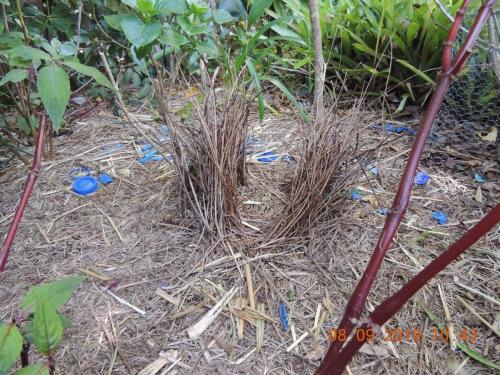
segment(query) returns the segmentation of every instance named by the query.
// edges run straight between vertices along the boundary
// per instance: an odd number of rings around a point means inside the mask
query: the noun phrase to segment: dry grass
[[[9,319],[16,312],[22,295],[34,284],[79,273],[89,276],[63,311],[75,324],[67,333],[56,356],[57,374],[154,374],[163,374],[170,367],[169,374],[312,374],[328,343],[327,330],[337,325],[348,298],[370,256],[385,219],[376,209],[389,206],[413,138],[409,135],[397,135],[369,128],[359,134],[365,149],[379,148],[371,161],[378,169],[378,176],[364,174],[356,184],[363,198],[358,202],[345,200],[334,217],[320,222],[307,242],[290,243],[281,250],[240,245],[232,255],[219,246],[209,246],[200,236],[200,223],[182,216],[176,201],[180,191],[173,168],[165,161],[137,164],[140,136],[108,113],[99,113],[73,127],[73,134],[54,138],[55,160],[45,162],[18,234],[6,272],[0,274],[0,319]],[[493,362],[500,363],[499,338],[489,326],[499,331],[500,309],[491,299],[498,301],[498,282],[500,229],[494,230],[461,257],[394,317],[389,326],[421,329],[424,339],[420,344],[409,340],[391,343],[378,338],[351,362],[352,374],[494,374],[490,369],[433,336],[433,325],[418,301],[423,300],[441,321],[446,322],[445,304],[455,332],[477,327],[478,341],[465,343]],[[407,215],[368,298],[374,306],[402,285],[499,201],[498,166],[480,138],[474,139],[474,164],[488,180],[482,185],[482,203],[475,199],[479,184],[473,180],[473,169],[462,163],[463,169],[452,170],[433,162],[433,154],[463,155],[461,144],[448,138],[448,146],[431,145],[422,167],[432,178],[427,186],[415,189]],[[280,215],[287,203],[287,195],[282,176],[293,176],[298,164],[281,160],[263,164],[248,154],[247,184],[241,187],[240,219],[261,230]],[[249,119],[249,130],[263,143],[252,152],[272,150],[278,155],[287,154],[300,160],[299,127],[292,115],[269,116],[259,125],[253,107]],[[0,234],[5,232],[26,177],[26,167],[15,164],[0,173]],[[116,180],[88,198],[78,197],[68,191],[69,171],[80,164],[112,174]],[[206,318],[209,311],[235,287],[237,293],[215,313],[216,317],[199,338],[189,338],[188,329]],[[435,209],[446,211],[451,221],[440,227],[429,216]],[[279,321],[279,305],[286,304],[291,328],[285,332]],[[179,90],[171,110],[183,109],[188,92]],[[138,116],[145,131],[154,131],[159,127],[146,116]],[[145,312],[144,316],[116,298],[112,294]],[[375,122],[364,119],[361,125],[365,128]]]

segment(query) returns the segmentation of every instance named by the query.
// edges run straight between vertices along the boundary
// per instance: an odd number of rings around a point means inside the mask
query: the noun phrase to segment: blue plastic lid
[[[76,178],[73,182],[72,186],[72,190],[76,193],[80,195],[88,195],[93,193],[97,191],[99,187],[99,183],[97,179],[95,177],[91,176],[84,176],[82,177]]]

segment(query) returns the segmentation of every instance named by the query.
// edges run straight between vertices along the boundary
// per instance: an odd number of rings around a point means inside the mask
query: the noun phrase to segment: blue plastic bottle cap
[[[95,177],[91,176],[84,176],[82,177],[76,178],[73,182],[72,186],[72,190],[76,193],[80,195],[88,195],[93,193],[97,191],[99,187],[99,183],[97,179]]]

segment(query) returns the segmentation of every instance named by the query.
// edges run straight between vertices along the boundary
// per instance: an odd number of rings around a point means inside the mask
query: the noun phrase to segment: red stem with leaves
[[[44,142],[46,129],[46,116],[43,112],[38,130],[35,146],[33,164],[30,170],[26,184],[19,204],[16,210],[15,214],[3,245],[0,251],[0,272],[3,272],[5,268],[10,250],[25,209],[35,184],[37,178],[40,171],[42,155],[42,150]]]
[[[447,40],[444,44],[442,60],[442,69],[439,81],[420,123],[420,127],[406,165],[399,187],[378,242],[367,267],[355,289],[346,307],[344,314],[337,330],[345,330],[347,338],[353,332],[354,322],[358,320],[365,305],[367,297],[374,280],[407,209],[413,186],[413,182],[424,147],[434,121],[440,109],[453,78],[462,68],[471,52],[473,46],[495,5],[497,0],[485,0],[477,15],[466,39],[454,58],[452,58],[452,46],[456,39],[457,33],[470,0],[464,0],[451,27]],[[335,341],[331,345],[324,359],[317,372],[319,375],[334,374],[331,370],[337,361],[343,342]]]

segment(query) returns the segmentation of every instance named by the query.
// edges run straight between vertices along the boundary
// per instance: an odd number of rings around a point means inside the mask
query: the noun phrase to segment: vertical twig
[[[16,211],[4,243],[0,251],[0,272],[3,272],[8,259],[9,252],[24,212],[40,170],[42,154],[42,148],[44,141],[46,126],[46,116],[43,112],[38,131],[35,147],[33,163],[32,167],[29,173],[28,178],[19,204]]]
[[[314,69],[315,79],[314,96],[313,111],[315,118],[315,122],[323,118],[324,106],[323,94],[324,92],[325,68],[322,45],[322,38],[320,24],[318,5],[318,0],[309,0],[310,20],[311,20],[312,38],[314,54]]]

